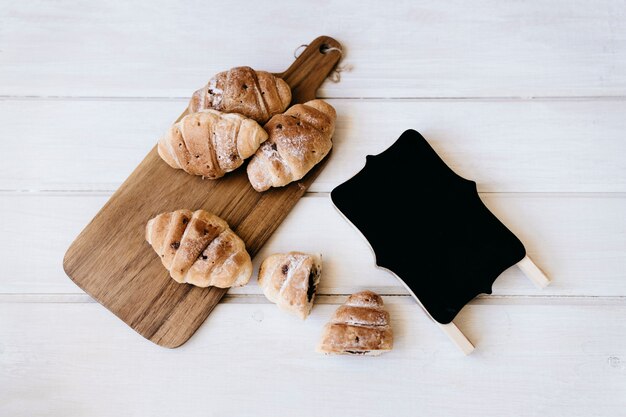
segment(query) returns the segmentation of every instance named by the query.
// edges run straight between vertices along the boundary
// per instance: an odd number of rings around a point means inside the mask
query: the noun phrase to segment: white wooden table
[[[0,0],[0,261],[0,416],[386,416],[625,416],[626,407],[626,4],[623,0],[354,2],[204,2],[59,0],[54,2]],[[68,245],[185,106],[190,93],[215,73],[239,64],[278,72],[291,63],[294,48],[324,33],[346,45],[345,63],[354,66],[338,83],[327,82],[319,92],[337,108],[339,117],[332,162],[257,257],[284,250],[322,251],[325,263],[318,304],[304,323],[280,311],[262,297],[254,277],[249,286],[231,291],[187,345],[168,351],[143,339],[77,288],[64,274],[60,261]],[[517,270],[506,271],[493,287],[493,294],[473,300],[454,321],[478,347],[470,357],[462,357],[391,275],[376,268],[369,247],[332,207],[327,192],[361,168],[365,155],[381,152],[407,128],[417,128],[459,174],[476,180],[485,203],[524,241],[530,255],[555,281],[540,292]],[[366,288],[384,294],[396,335],[395,350],[379,358],[325,357],[313,352],[323,325],[346,294]]]

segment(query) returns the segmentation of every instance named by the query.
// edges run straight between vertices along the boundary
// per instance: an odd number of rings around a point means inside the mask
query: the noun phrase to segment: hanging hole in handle
[[[323,54],[328,54],[329,52],[336,51],[342,53],[342,51],[340,48],[331,46],[325,43],[319,46],[319,52]]]

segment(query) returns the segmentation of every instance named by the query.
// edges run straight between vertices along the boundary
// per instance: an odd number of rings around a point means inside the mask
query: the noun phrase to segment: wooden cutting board
[[[75,240],[66,253],[63,264],[67,275],[83,290],[144,337],[161,346],[175,348],[186,342],[204,321],[227,291],[219,288],[200,288],[178,283],[171,279],[157,256],[144,238],[146,221],[160,213],[185,208],[193,210],[203,209],[221,216],[244,241],[251,256],[255,255],[279,225],[324,167],[328,157],[314,168],[300,181],[261,193],[256,192],[248,182],[245,166],[217,180],[207,180],[173,169],[160,159],[155,146]],[[322,36],[312,41],[290,67],[284,72],[276,75],[284,79],[292,88],[293,104],[314,100],[317,90],[341,58],[341,45],[334,39]],[[186,115],[186,110],[177,120]]]

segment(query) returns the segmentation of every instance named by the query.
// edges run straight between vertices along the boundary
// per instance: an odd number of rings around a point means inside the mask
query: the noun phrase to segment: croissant
[[[314,100],[301,104],[297,104],[288,109],[284,114],[274,116],[264,127],[270,136],[259,148],[248,164],[247,173],[252,186],[259,192],[264,191],[272,187],[279,187],[300,179],[327,155],[333,145],[331,139],[334,133],[336,114],[335,109],[329,104],[322,100]]]
[[[226,222],[217,216],[203,210],[192,212],[188,210],[179,210],[160,214],[148,222],[146,228],[146,239],[160,257],[163,264],[173,279],[180,283],[187,283],[202,287],[213,286],[223,288],[245,285],[250,279],[252,272],[251,259],[245,248],[244,242],[231,230]]]
[[[318,351],[327,354],[344,354],[376,356],[393,348],[393,337],[392,330],[389,324],[389,314],[382,308],[383,304],[382,298],[374,292],[368,291],[363,291],[350,296],[345,303],[336,310],[330,322],[326,325]]]
[[[304,319],[308,316],[312,308],[317,287],[319,283],[321,271],[321,257],[298,252],[291,252],[284,254],[276,254],[266,258],[260,266],[258,282],[266,297],[272,302],[277,304],[280,308],[293,313]]]
[[[158,152],[161,158],[173,168],[182,169],[192,175],[199,175],[212,179],[218,178],[242,165],[243,160],[253,155],[261,143],[266,140],[268,136],[261,126],[253,120],[237,114],[228,114],[213,110],[204,111],[187,115],[169,129],[165,136],[160,139],[158,145]]]
[[[224,72],[219,73],[209,80],[208,84],[194,93],[189,104],[189,112],[195,112],[210,108],[230,113],[239,113],[255,120],[260,123],[264,123],[276,114],[282,113],[289,105],[291,101],[291,91],[289,86],[284,80],[264,71],[256,71],[249,67],[236,67]]]

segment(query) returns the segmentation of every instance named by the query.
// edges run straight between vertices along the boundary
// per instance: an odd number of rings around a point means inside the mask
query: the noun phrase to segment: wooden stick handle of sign
[[[526,256],[516,264],[528,278],[539,288],[544,288],[550,284],[550,280],[540,268],[532,261],[530,257]]]
[[[403,280],[398,277],[399,281],[402,283],[419,305],[426,313],[439,327],[465,356],[469,355],[475,348],[473,344],[469,340],[453,322],[446,324],[442,324],[438,322],[430,315],[421,302],[413,292],[406,284]]]
[[[456,346],[466,356],[473,352],[475,348],[474,346],[453,322],[449,322],[451,323],[445,324],[437,323],[441,329]]]

